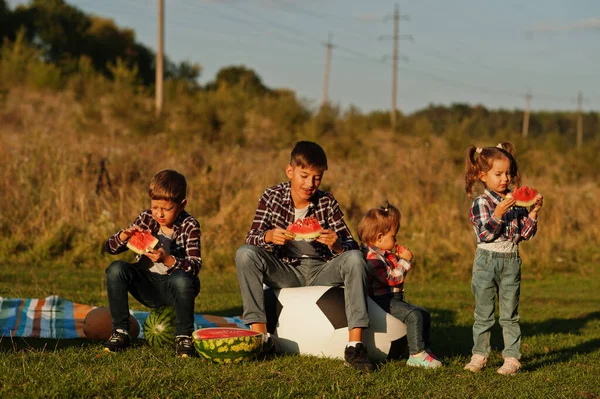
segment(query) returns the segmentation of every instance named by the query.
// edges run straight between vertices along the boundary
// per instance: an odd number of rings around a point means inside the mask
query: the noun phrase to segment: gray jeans
[[[488,357],[491,349],[490,340],[490,332],[495,322],[494,316],[496,295],[498,296],[499,308],[499,322],[502,328],[504,344],[503,358],[511,357],[521,359],[520,349],[521,333],[519,323],[520,319],[518,309],[520,294],[521,268],[521,259],[518,252],[504,253],[489,251],[477,248],[473,265],[471,288],[476,302],[474,316],[473,335],[474,345],[471,353]]]
[[[430,343],[431,317],[427,310],[411,304],[404,301],[404,296],[402,292],[394,295],[384,295],[371,297],[383,309],[399,320],[406,324],[408,346],[409,354],[413,355],[417,354],[426,349],[429,349]]]
[[[243,303],[243,319],[246,324],[261,323],[267,323],[265,311],[263,284],[275,289],[305,286],[344,286],[346,316],[349,329],[358,328],[366,328],[370,325],[367,310],[367,272],[364,257],[359,250],[347,251],[327,262],[320,259],[306,258],[296,267],[285,264],[261,247],[250,245],[244,245],[237,250],[236,257],[236,267]]]

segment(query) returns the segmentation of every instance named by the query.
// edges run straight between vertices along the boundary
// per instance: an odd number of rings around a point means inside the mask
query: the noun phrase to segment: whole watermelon
[[[173,346],[175,337],[176,325],[176,316],[174,308],[170,306],[165,306],[163,307],[155,308],[151,310],[144,323],[144,333],[147,345],[151,347],[160,347]]]
[[[202,357],[216,363],[225,364],[237,363],[254,357],[261,352],[263,341],[263,334],[246,329],[227,327],[215,327],[213,328],[204,328],[196,330],[192,335],[196,351]]]

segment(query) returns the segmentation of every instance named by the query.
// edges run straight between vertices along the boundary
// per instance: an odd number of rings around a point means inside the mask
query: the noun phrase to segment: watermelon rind
[[[176,327],[176,314],[174,308],[170,306],[164,306],[162,307],[152,309],[146,318],[143,326],[146,344],[151,347],[165,347],[172,346],[174,343]]]
[[[261,352],[263,343],[263,334],[258,332],[251,335],[235,336],[231,337],[203,338],[201,335],[209,330],[219,330],[219,327],[212,327],[208,328],[204,328],[194,331],[193,336],[194,346],[198,354],[203,358],[218,364],[236,364],[253,358]],[[234,333],[238,329],[231,328],[226,328]],[[246,334],[249,330],[240,329]]]
[[[299,233],[295,233],[294,239],[296,240],[305,241],[312,241],[319,237],[321,234],[320,232],[317,232],[313,233],[304,233],[306,234]]]

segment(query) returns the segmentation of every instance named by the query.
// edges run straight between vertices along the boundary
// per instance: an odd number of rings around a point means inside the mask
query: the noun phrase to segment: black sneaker
[[[113,330],[110,339],[105,343],[104,347],[104,351],[117,352],[125,350],[131,346],[131,337],[128,331],[121,329]]]
[[[268,335],[267,340],[263,343],[261,352],[261,356],[265,359],[271,358],[275,356],[279,351],[279,346],[277,341],[275,337]]]
[[[183,358],[193,357],[197,353],[194,347],[193,340],[190,336],[185,336],[184,335],[175,337],[176,355]]]
[[[367,353],[367,349],[362,343],[358,343],[353,347],[350,346],[346,347],[344,355],[345,360],[345,364],[354,368],[362,372],[372,372],[374,368],[373,363],[369,359]]]

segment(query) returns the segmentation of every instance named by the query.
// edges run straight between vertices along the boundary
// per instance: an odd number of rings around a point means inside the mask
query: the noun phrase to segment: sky
[[[449,105],[454,103],[481,104],[490,109],[524,109],[528,92],[531,93],[531,110],[577,110],[580,91],[583,111],[600,111],[600,1],[594,0],[228,0],[165,0],[165,53],[173,62],[190,61],[202,65],[200,83],[204,84],[214,79],[220,68],[233,65],[243,65],[254,70],[269,88],[289,88],[315,108],[322,102],[326,59],[326,42],[330,36],[333,44],[327,95],[330,102],[345,109],[352,104],[364,112],[390,109],[392,101],[393,14],[395,5],[400,9],[397,108],[404,113],[411,113],[431,105]],[[136,33],[136,40],[157,51],[158,0],[66,0],[85,12],[113,19],[118,26],[132,28]],[[10,0],[11,7],[24,1]]]

